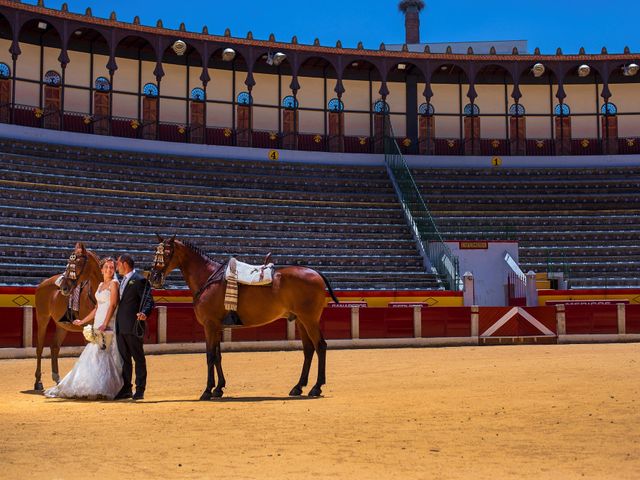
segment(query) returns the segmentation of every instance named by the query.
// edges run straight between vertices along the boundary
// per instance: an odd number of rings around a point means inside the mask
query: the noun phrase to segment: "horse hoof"
[[[39,381],[34,384],[34,390],[37,391],[42,391],[44,390],[42,382]]]
[[[211,392],[210,391],[206,391],[204,392],[203,392],[200,398],[201,402],[202,401],[210,400],[212,396]]]
[[[52,376],[53,381],[57,384],[59,384],[60,380],[60,378],[59,374],[55,373],[53,373]]]
[[[296,386],[290,391],[289,396],[301,396],[302,394],[302,389],[300,386]]]
[[[310,392],[308,394],[309,397],[318,397],[321,395],[322,391],[321,392],[321,387],[317,386],[314,386]]]
[[[215,389],[213,392],[213,397],[216,398],[221,398],[223,396],[224,392],[220,389]]]

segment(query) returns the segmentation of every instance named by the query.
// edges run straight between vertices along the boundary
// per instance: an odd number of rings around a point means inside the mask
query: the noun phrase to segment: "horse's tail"
[[[339,301],[335,295],[331,286],[328,279],[327,279],[325,275],[320,272],[316,270],[316,271],[321,277],[324,281],[328,291],[335,303],[340,303]]]

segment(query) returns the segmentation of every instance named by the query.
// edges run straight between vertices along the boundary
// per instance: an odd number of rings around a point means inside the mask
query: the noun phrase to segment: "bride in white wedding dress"
[[[103,282],[99,285],[95,295],[97,302],[96,308],[82,320],[77,320],[73,323],[79,326],[88,324],[93,320],[93,328],[102,332],[106,336],[110,336],[109,341],[103,344],[89,343],[85,348],[72,369],[62,380],[59,384],[45,391],[45,396],[54,398],[113,399],[123,386],[122,371],[122,359],[118,351],[113,331],[109,326],[115,315],[119,297],[118,281],[114,279],[115,271],[115,260],[109,257],[102,260],[102,265]]]

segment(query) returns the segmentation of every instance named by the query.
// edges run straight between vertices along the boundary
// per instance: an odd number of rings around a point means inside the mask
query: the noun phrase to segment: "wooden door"
[[[423,155],[433,155],[435,152],[435,117],[432,115],[421,115],[419,118],[419,153]]]
[[[344,133],[345,129],[344,120],[344,112],[329,112],[329,151],[334,152],[344,152]]]
[[[44,85],[44,127],[46,128],[59,130],[60,128],[61,86]]]
[[[481,125],[479,116],[465,116],[464,121],[464,139],[465,137],[464,152],[465,155],[481,155],[480,144],[481,133],[480,128]]]
[[[11,94],[11,79],[0,79],[0,122],[5,123],[10,123]]]
[[[237,105],[236,126],[236,146],[249,147],[252,145],[252,105]]]
[[[606,115],[601,117],[602,130],[603,152],[604,154],[615,155],[619,153],[618,135],[618,119],[616,115]]]
[[[198,101],[191,101],[190,109],[190,142],[200,144],[204,143],[205,131],[205,106],[204,102]]]
[[[299,123],[298,110],[285,109],[283,112],[283,131],[282,148],[287,149],[297,149],[298,141],[298,125]]]
[[[389,119],[386,114],[380,113],[374,113],[374,153],[385,153],[385,139],[390,136],[390,123]]]
[[[157,118],[158,98],[152,97],[143,97],[143,121],[142,138],[146,139],[155,140],[157,137]]]
[[[556,155],[567,155],[571,154],[571,142],[572,138],[571,117],[567,116],[555,116],[555,143]]]
[[[110,94],[102,91],[94,91],[94,109],[93,132],[94,134],[103,135],[109,135],[110,105]]]
[[[510,120],[510,155],[526,155],[526,118],[521,116],[516,117],[511,115]]]

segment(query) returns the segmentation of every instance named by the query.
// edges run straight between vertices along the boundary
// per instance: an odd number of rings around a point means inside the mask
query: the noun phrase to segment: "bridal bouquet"
[[[86,325],[83,329],[83,334],[85,338],[88,342],[97,344],[103,351],[108,347],[109,347],[113,338],[113,332],[108,331],[104,332],[94,328],[93,325]]]

